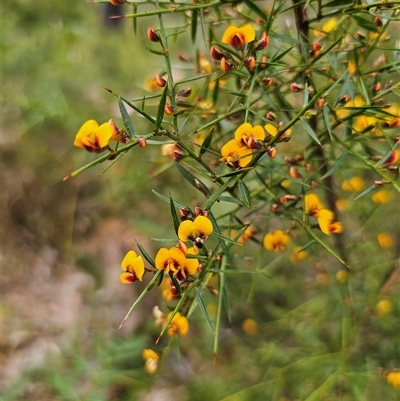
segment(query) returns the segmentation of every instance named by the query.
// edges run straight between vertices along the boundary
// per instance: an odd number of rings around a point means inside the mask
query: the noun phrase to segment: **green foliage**
[[[130,400],[151,385],[142,370],[141,352],[150,336],[157,352],[155,386],[166,381],[184,385],[184,391],[173,399],[248,400],[367,400],[384,395],[386,400],[396,400],[397,392],[386,380],[387,373],[399,369],[399,300],[396,296],[400,231],[398,222],[399,178],[399,53],[396,27],[399,4],[338,1],[277,2],[251,1],[169,2],[157,0],[126,4],[124,19],[135,23],[129,39],[115,32],[103,40],[90,38],[90,52],[80,48],[74,35],[84,37],[84,15],[61,31],[71,36],[62,53],[71,55],[62,67],[78,75],[77,53],[85,65],[99,52],[99,65],[89,70],[92,83],[107,88],[101,101],[88,90],[73,109],[82,121],[96,117],[101,124],[112,117],[119,130],[107,146],[98,149],[99,135],[85,132],[83,149],[104,153],[99,156],[92,153],[85,165],[64,176],[66,184],[101,166],[118,199],[116,206],[134,221],[149,202],[156,204],[146,215],[146,232],[163,244],[150,249],[140,243],[135,243],[146,263],[144,286],[121,323],[125,323],[135,308],[147,308],[143,298],[160,286],[164,299],[162,309],[173,313],[155,315],[159,328],[141,327],[141,336],[106,345],[87,357],[84,352],[66,362],[52,361],[59,369],[27,373],[34,382],[37,375],[46,377],[47,391],[57,399]],[[55,79],[60,92],[40,93],[35,106],[22,93],[42,89],[22,77],[16,90],[14,107],[27,115],[26,126],[51,117],[69,134],[61,138],[63,146],[71,146],[77,125],[66,119],[68,99],[78,98],[79,78],[70,83]],[[34,60],[28,48],[33,77],[40,77],[49,72],[43,60]],[[61,7],[54,19],[56,29],[70,11]],[[121,116],[115,116],[104,99],[111,94]],[[135,71],[127,57],[132,42],[136,46]],[[27,19],[22,7],[7,24]],[[10,389],[10,397],[24,399],[22,388]],[[177,319],[189,320],[190,329],[188,337]],[[156,75],[166,80],[163,90],[153,83]],[[91,356],[98,364],[98,374],[91,376]],[[137,286],[135,263],[127,271]],[[43,141],[43,147],[52,139],[59,140],[52,132]],[[145,89],[144,75],[153,77]],[[145,38],[145,27],[149,20],[152,25]],[[89,385],[79,387],[82,376]],[[8,58],[15,52],[10,44]],[[150,172],[148,181],[142,171]]]

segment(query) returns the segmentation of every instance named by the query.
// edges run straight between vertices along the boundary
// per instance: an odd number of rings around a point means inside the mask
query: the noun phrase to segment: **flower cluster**
[[[251,162],[253,151],[262,148],[265,137],[265,133],[263,129],[260,125],[253,126],[249,123],[244,123],[234,132],[234,138],[226,143],[221,149],[222,158],[219,160],[234,168],[247,166]]]
[[[334,214],[331,210],[324,208],[324,207],[320,199],[316,194],[311,193],[305,195],[304,200],[304,205],[305,211],[308,215],[313,217],[317,217],[319,227],[323,233],[327,235],[334,234],[339,234],[344,230],[341,222],[334,221]]]
[[[256,66],[255,52],[262,50],[268,45],[269,41],[267,34],[263,32],[259,40],[256,42],[256,34],[252,25],[248,24],[247,25],[240,27],[231,24],[225,31],[220,42],[229,45],[236,51],[240,53],[232,52],[226,50],[222,51],[213,46],[212,47],[210,53],[213,59],[220,62],[220,67],[223,72],[229,72],[238,67],[243,65],[247,67],[249,71],[253,71]]]
[[[290,237],[287,233],[280,229],[279,229],[274,231],[275,232],[268,233],[264,236],[263,243],[264,247],[268,250],[275,251],[273,252],[278,252],[285,251],[290,241]]]

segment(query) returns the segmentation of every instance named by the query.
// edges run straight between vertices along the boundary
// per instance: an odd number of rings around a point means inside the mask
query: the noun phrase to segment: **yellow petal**
[[[235,139],[238,141],[240,141],[243,136],[247,135],[247,133],[251,131],[252,127],[253,126],[249,123],[245,123],[240,126],[239,126],[235,132]]]
[[[213,226],[211,222],[207,217],[203,216],[199,216],[197,217],[196,217],[193,223],[193,227],[197,232],[197,236],[204,237],[206,237],[213,233]]]
[[[330,227],[331,224],[334,218],[334,213],[328,209],[320,209],[318,213],[318,223],[321,230],[324,234],[329,235],[331,234]]]
[[[166,248],[161,248],[157,253],[155,258],[155,262],[156,268],[160,270],[165,269],[168,267],[169,254],[169,250]]]
[[[87,137],[90,133],[95,131],[98,127],[98,125],[97,121],[93,120],[87,120],[81,127],[76,135],[74,143],[74,146],[80,147],[85,149],[85,147],[83,143],[83,139]]]
[[[231,42],[231,41],[235,35],[238,31],[238,27],[231,25],[225,31],[221,40],[223,42],[221,43],[230,44]]]
[[[110,140],[112,137],[114,132],[112,127],[109,122],[108,122],[101,125],[96,129],[96,133],[98,140],[98,141],[100,148],[103,148],[108,145]]]
[[[275,137],[277,135],[278,131],[278,129],[274,126],[273,125],[268,123],[264,127],[267,132],[272,136]]]
[[[319,210],[323,208],[323,207],[322,203],[320,199],[316,194],[311,193],[304,196],[305,212],[308,214],[313,216],[317,215]]]
[[[239,33],[243,35],[244,37],[244,43],[248,43],[254,41],[255,39],[255,31],[252,25],[249,24],[239,28]]]
[[[130,250],[125,256],[120,267],[124,270],[128,272],[132,275],[137,279],[141,281],[144,274],[144,262],[142,257],[137,255],[133,250]],[[127,279],[127,276],[124,276],[124,279]],[[121,281],[122,279],[122,274],[121,276]]]
[[[185,220],[179,225],[178,232],[178,236],[180,240],[185,242],[187,241],[191,241],[193,238],[193,232],[194,228],[193,223],[191,220]]]

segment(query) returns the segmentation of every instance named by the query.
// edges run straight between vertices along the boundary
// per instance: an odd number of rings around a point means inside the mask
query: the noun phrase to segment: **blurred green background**
[[[399,286],[395,274],[397,249],[381,249],[374,238],[380,225],[396,239],[400,234],[395,218],[388,222],[388,216],[398,216],[398,203],[364,206],[351,211],[353,217],[366,222],[358,236],[367,240],[354,248],[355,272],[353,300],[356,324],[346,315],[341,284],[333,281],[336,265],[328,276],[321,266],[322,257],[327,265],[334,262],[319,249],[307,263],[291,266],[287,256],[280,256],[268,267],[271,278],[249,275],[229,277],[233,315],[232,322],[225,321],[221,334],[221,353],[215,365],[212,354],[213,334],[199,313],[194,315],[189,336],[179,339],[181,354],[174,347],[160,375],[155,381],[143,371],[142,348],[153,346],[159,330],[153,325],[152,308],[161,302],[158,290],[152,291],[119,332],[119,323],[144,285],[124,286],[119,283],[120,265],[123,255],[139,241],[150,253],[158,248],[148,237],[173,237],[168,208],[151,190],[183,196],[173,173],[165,171],[156,179],[165,162],[157,149],[136,148],[103,174],[105,165],[98,166],[71,180],[62,183],[62,177],[93,159],[93,155],[72,146],[75,134],[83,122],[91,118],[104,122],[111,118],[121,125],[117,101],[102,85],[128,98],[151,93],[145,81],[164,69],[160,60],[146,51],[145,30],[157,21],[150,18],[139,21],[136,38],[130,19],[115,25],[106,24],[106,5],[81,2],[18,1],[2,3],[2,186],[2,391],[3,401],[142,400],[314,400],[399,400],[399,392],[386,383],[386,371],[399,367]],[[242,264],[244,269],[254,267],[259,249],[249,246]],[[376,313],[376,306],[382,298],[390,300],[392,311],[382,314]],[[137,118],[134,123],[137,132],[149,133],[152,127]],[[249,317],[256,322],[256,331],[246,330],[242,323]],[[216,300],[209,294],[204,294],[211,316]],[[199,194],[190,191],[190,203]],[[192,56],[189,44],[181,47]]]

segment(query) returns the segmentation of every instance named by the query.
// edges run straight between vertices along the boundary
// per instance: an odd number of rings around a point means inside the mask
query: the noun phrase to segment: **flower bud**
[[[259,68],[262,69],[263,69],[267,67],[267,56],[265,55],[264,54],[261,58],[261,62],[259,64]]]
[[[293,83],[291,83],[290,86],[290,90],[293,92],[300,92],[304,90],[304,85]]]
[[[317,100],[317,106],[318,108],[322,108],[325,104],[325,99],[321,98]]]
[[[123,2],[124,4],[126,0],[109,0],[110,3],[114,6],[119,6],[123,4]]]
[[[392,151],[384,161],[384,165],[387,166],[391,165],[397,162],[398,158],[399,158],[398,151],[394,151],[396,150]]]
[[[300,163],[300,162],[304,161],[304,157],[300,155],[296,155],[294,160],[295,160],[296,163]]]
[[[229,72],[233,70],[235,66],[234,64],[229,62],[224,56],[221,60],[221,70],[224,72]]]
[[[383,24],[382,19],[378,16],[376,16],[374,20],[374,24],[378,27],[381,27]]]
[[[147,36],[150,41],[155,42],[160,42],[161,40],[160,36],[151,28],[148,28],[147,32]]]
[[[278,119],[277,115],[274,113],[270,111],[266,114],[266,118],[271,121],[277,121]]]
[[[159,75],[156,75],[155,80],[156,83],[159,87],[164,88],[167,83],[167,82],[164,78]]]
[[[343,96],[339,99],[338,98],[338,103],[342,104],[346,104],[350,99],[348,95],[347,94]]]
[[[269,45],[269,39],[266,33],[267,32],[263,32],[260,39],[259,40],[256,44],[255,49],[253,50],[258,51],[262,50]]]
[[[188,208],[179,208],[178,211],[181,218],[181,220],[186,220],[192,213],[190,209]]]
[[[292,166],[291,168],[290,166],[289,172],[290,176],[294,179],[298,179],[302,177],[301,173],[295,168],[297,167]]]
[[[377,92],[381,89],[381,85],[382,86],[380,82],[377,82],[377,83],[373,85],[372,90],[372,91],[376,93]]]
[[[312,45],[312,49],[315,53],[316,52],[320,51],[322,47],[321,43],[317,40],[315,40]]]
[[[278,211],[279,205],[276,203],[275,203],[271,206],[271,210],[273,213],[277,213]]]
[[[277,151],[275,147],[270,148],[267,152],[268,156],[273,159],[274,158],[277,156]]]
[[[247,67],[248,67],[249,71],[253,71],[255,66],[255,59],[252,55],[252,57],[247,58],[244,62]]]
[[[179,91],[178,92],[176,96],[179,97],[188,97],[190,96],[192,92],[191,88],[187,88],[189,89],[183,89]]]
[[[175,111],[174,107],[172,105],[168,104],[166,104],[164,108],[165,113],[168,115],[173,115]]]
[[[273,84],[274,82],[274,78],[268,77],[266,77],[262,79],[262,83],[267,86],[269,86]]]
[[[144,137],[140,137],[138,141],[139,146],[142,148],[146,147],[147,143],[146,139]]]
[[[218,50],[215,46],[212,46],[210,50],[210,54],[213,60],[218,61],[219,61],[224,57],[223,53]]]

